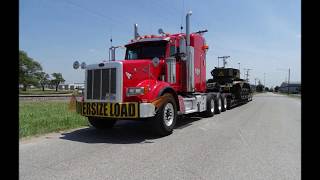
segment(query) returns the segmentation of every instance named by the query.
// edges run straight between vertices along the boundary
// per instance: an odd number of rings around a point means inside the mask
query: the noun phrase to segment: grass
[[[88,125],[86,118],[74,112],[69,111],[68,108],[69,102],[56,102],[49,101],[45,102],[19,102],[19,138],[31,136],[44,134],[52,132],[58,132],[58,131],[70,129]]]
[[[20,88],[19,93],[21,95],[38,95],[53,94],[68,94],[73,93],[73,90],[61,90],[55,91],[55,89],[45,89],[43,92],[42,89],[27,89],[27,91],[22,91]]]

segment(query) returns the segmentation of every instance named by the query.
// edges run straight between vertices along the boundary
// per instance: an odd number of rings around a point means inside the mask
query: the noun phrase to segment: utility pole
[[[284,71],[288,70],[288,80],[287,78],[286,76],[285,83],[287,80],[287,89],[288,93],[287,91],[288,95],[290,92],[289,88],[290,78],[290,66],[288,69],[284,69],[282,68],[277,70],[281,70]]]
[[[240,62],[238,63],[239,67],[239,72],[240,70]],[[241,77],[241,71],[240,73],[240,79]]]
[[[288,95],[289,93],[289,89],[290,77],[290,68],[289,68],[288,81],[287,88],[288,86]]]
[[[257,78],[253,79],[255,80],[255,92],[256,90],[256,80],[259,80]]]
[[[219,59],[221,58],[223,61],[223,68],[225,68],[226,63],[227,65],[226,59],[231,57],[229,56],[220,56],[222,57],[218,57],[218,68],[219,66]]]
[[[264,73],[264,89],[265,87],[265,74],[267,73]]]
[[[248,81],[249,83],[249,71],[253,69],[248,69],[244,68],[245,72],[246,71],[245,75],[247,83]]]

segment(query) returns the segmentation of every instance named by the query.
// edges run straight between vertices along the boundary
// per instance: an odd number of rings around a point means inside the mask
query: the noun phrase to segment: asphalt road
[[[301,99],[278,95],[270,93],[255,95],[253,101],[210,118],[188,118],[179,122],[172,135],[161,138],[154,137],[147,126],[142,123],[124,121],[120,123],[111,131],[97,131],[92,128],[83,128],[60,134],[53,134],[42,137],[20,142],[19,161],[19,173],[20,179],[138,179],[237,179],[301,179]]]

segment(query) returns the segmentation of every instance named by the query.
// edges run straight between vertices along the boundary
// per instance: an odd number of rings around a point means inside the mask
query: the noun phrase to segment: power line
[[[225,69],[225,66],[227,63],[226,59],[231,57],[229,56],[220,56],[222,57],[218,57],[218,67],[219,65],[219,59],[221,58],[223,61],[223,66]]]
[[[178,20],[177,23],[179,23],[179,15],[180,9],[179,9],[171,4],[159,3],[159,1],[155,0],[152,1],[155,3],[150,3],[152,6],[158,9],[166,9],[165,13],[161,12],[161,16],[156,16],[159,17],[164,21],[162,21],[164,25],[167,25],[168,19],[176,19],[172,17],[178,17],[177,20]],[[182,31],[181,28],[183,26],[181,26],[179,27],[180,31]],[[184,16],[185,15],[182,15],[182,20]],[[169,6],[170,6],[170,8],[166,8]],[[181,22],[180,26],[182,24]],[[184,5],[184,2],[183,3]],[[172,10],[173,9],[175,10]]]
[[[60,1],[66,3],[73,6],[81,9],[88,12],[88,13],[92,13],[90,14],[97,16],[106,20],[108,20],[109,24],[110,22],[113,23],[116,21],[112,20],[112,18],[108,17],[106,17],[106,16],[102,14],[91,10],[80,5],[68,0],[63,0],[65,1]]]
[[[179,9],[171,4],[166,5],[168,4],[162,3],[160,5],[159,1],[155,0],[152,1],[156,3],[150,3],[154,6],[158,8],[161,7],[164,9],[169,10],[162,14],[163,15],[169,14],[173,16],[168,17],[169,16],[167,16],[169,19],[173,19],[171,18],[174,17],[178,15],[179,16],[177,12],[179,12]],[[197,26],[201,27],[197,21],[193,21],[191,22],[197,25]],[[184,0],[183,1],[184,11],[185,13],[185,9],[188,8],[184,2]],[[162,5],[170,6],[170,8],[165,7]],[[185,16],[184,15],[183,13],[183,20]],[[160,6],[158,6],[154,5],[156,4]],[[167,23],[167,19],[165,19],[166,21]],[[181,27],[180,25],[180,29],[181,31]]]

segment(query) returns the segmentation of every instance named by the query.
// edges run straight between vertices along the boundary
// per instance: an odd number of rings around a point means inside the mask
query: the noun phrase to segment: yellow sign
[[[77,112],[82,115],[85,116],[109,117],[116,118],[138,118],[139,110],[139,104],[137,103],[118,103],[98,102],[77,102]]]

